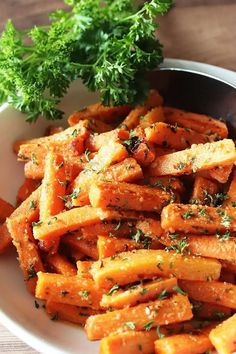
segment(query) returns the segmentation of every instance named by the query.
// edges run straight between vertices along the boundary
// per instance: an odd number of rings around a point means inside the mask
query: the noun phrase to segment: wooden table
[[[164,52],[166,57],[179,58],[199,61],[224,67],[232,70],[236,70],[236,51],[235,47],[236,39],[235,23],[236,15],[236,0],[176,0],[175,5],[167,15],[160,19],[161,27],[159,31],[159,36],[164,46]],[[26,28],[35,25],[39,25],[47,22],[47,13],[59,7],[62,7],[62,1],[58,0],[6,0],[0,2],[0,30],[2,30],[7,19],[11,17],[18,28]],[[37,353],[12,335],[0,325],[0,353]]]

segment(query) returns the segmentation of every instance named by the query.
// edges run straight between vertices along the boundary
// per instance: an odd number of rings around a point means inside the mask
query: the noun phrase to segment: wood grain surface
[[[158,31],[159,38],[164,45],[164,52],[166,57],[179,58],[199,61],[224,67],[232,70],[236,70],[236,51],[235,47],[236,39],[236,32],[235,28],[236,18],[236,0],[176,0],[175,4],[169,13],[164,17],[159,19],[161,27]],[[21,29],[30,27],[34,25],[40,25],[48,22],[47,14],[55,9],[65,7],[62,0],[0,0],[0,32],[4,27],[4,25],[8,18],[12,19],[17,27]],[[0,353],[25,353],[34,354],[38,352],[32,350],[18,339],[12,335],[0,325]]]

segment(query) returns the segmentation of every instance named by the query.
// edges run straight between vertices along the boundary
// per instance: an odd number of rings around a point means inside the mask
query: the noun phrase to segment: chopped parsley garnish
[[[32,222],[32,226],[34,227],[38,227],[38,226],[42,225],[43,222],[41,221],[37,221],[39,222]]]
[[[30,202],[30,207],[29,205],[30,209],[31,209],[35,210],[37,207],[37,201],[33,200]]]
[[[148,323],[144,325],[143,329],[147,331],[149,331],[151,329],[155,322],[153,321],[152,321],[148,322]]]
[[[180,162],[176,165],[176,169],[181,170],[182,170],[186,167],[186,163]]]
[[[160,339],[164,338],[166,336],[162,333],[161,333],[160,329],[160,325],[159,324],[156,328],[156,331],[159,338]]]
[[[135,330],[136,326],[134,322],[125,322],[124,325],[128,327],[132,330]]]
[[[195,214],[191,211],[193,210],[188,210],[188,211],[182,214],[181,215],[182,218],[185,219],[190,219],[190,218],[195,216]]]
[[[85,155],[86,160],[89,162],[90,161],[89,157],[91,153],[87,148],[84,153]]]
[[[81,298],[85,299],[89,299],[88,298],[90,294],[90,292],[85,290],[83,291],[81,291],[80,294]]]
[[[119,290],[119,285],[116,284],[108,291],[107,296],[111,296],[112,295],[116,292],[117,292],[118,288]]]
[[[168,297],[168,293],[166,289],[164,289],[164,291],[163,289],[159,295],[158,295],[157,299],[162,300],[167,298]]]
[[[131,237],[134,241],[138,243],[139,241],[140,243],[140,238],[143,236],[143,232],[139,229],[138,228],[136,234]]]
[[[174,285],[173,290],[182,295],[186,296],[187,295],[179,286],[175,286]]]

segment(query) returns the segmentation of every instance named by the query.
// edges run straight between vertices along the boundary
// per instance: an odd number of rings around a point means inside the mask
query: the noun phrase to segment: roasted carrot
[[[163,108],[162,106],[157,106],[159,107],[152,108],[147,114],[140,118],[140,122],[139,123],[142,128],[144,128],[148,127],[153,124],[157,122],[161,122],[165,121],[164,113]]]
[[[12,243],[12,239],[7,227],[6,222],[2,224],[0,224],[0,255],[4,253],[11,245]]]
[[[165,176],[159,177],[151,177],[146,175],[144,176],[145,180],[145,183],[150,186],[158,188],[172,192],[182,193],[184,192],[184,188],[183,184],[178,177]]]
[[[138,220],[136,224],[136,229],[141,231],[145,236],[149,237],[153,240],[157,241],[163,234],[164,230],[161,227],[160,221],[156,219],[148,217],[150,218],[147,218],[147,217],[143,220]]]
[[[221,183],[225,183],[227,182],[232,171],[233,165],[234,164],[229,164],[231,165],[221,166],[217,166],[214,168],[208,171],[210,177],[215,180]]]
[[[139,164],[144,167],[150,165],[155,159],[156,154],[155,151],[153,144],[149,143],[148,143],[145,141],[141,141],[137,146],[132,152],[132,156],[136,159]]]
[[[180,280],[179,283],[181,288],[188,294],[190,298],[199,301],[207,302],[228,307],[232,309],[236,309],[236,286],[230,283],[215,281],[198,281]]]
[[[76,250],[84,254],[85,256],[90,257],[95,260],[98,260],[99,256],[98,255],[98,251],[97,247],[96,240],[92,240],[84,239],[75,235],[65,235],[62,239],[62,241],[63,245],[68,246],[72,249]]]
[[[89,204],[88,193],[89,187],[93,181],[97,179],[97,174],[101,172],[105,169],[111,165],[119,162],[125,159],[128,155],[126,148],[122,144],[118,142],[111,141],[106,145],[102,146],[98,153],[96,155],[87,165],[85,169],[81,172],[76,180],[76,188],[79,188],[80,192],[77,197],[73,200],[74,206],[81,206]]]
[[[32,223],[34,221],[38,220],[39,216],[39,201],[41,190],[41,186],[40,186],[24,201],[14,211],[9,217],[11,220],[18,217],[23,217],[27,218],[28,222]]]
[[[90,202],[93,207],[99,207],[104,208],[108,207],[124,209],[126,210],[129,209],[147,211],[160,212],[163,207],[168,204],[171,200],[171,194],[162,190],[150,187],[131,184],[119,182],[112,183],[108,182],[101,182],[92,185],[89,192],[89,196]]]
[[[236,274],[236,261],[224,261],[226,260],[222,261],[221,262],[223,269],[227,269],[226,270],[231,272],[235,274]]]
[[[145,105],[148,109],[151,109],[158,106],[162,106],[163,104],[163,98],[157,90],[153,89],[152,88],[149,92],[148,96],[146,100]]]
[[[168,293],[172,293],[177,285],[177,278],[159,278],[159,279],[137,285],[131,286],[127,291],[120,290],[118,286],[110,289],[107,294],[104,294],[100,303],[101,307],[107,308],[111,307],[115,309],[119,309],[127,306],[127,307],[136,305],[142,303],[157,299],[160,294],[160,299],[165,298]]]
[[[179,127],[175,125],[170,125],[163,122],[159,122],[154,124],[153,124],[145,129],[146,140],[151,143],[154,143],[161,146],[166,147],[172,148],[178,150],[182,150],[188,148],[193,144],[203,144],[209,142],[209,138],[207,135],[198,133],[192,130]]]
[[[57,273],[57,274],[61,274],[67,276],[72,276],[77,274],[77,270],[75,266],[70,262],[69,262],[65,256],[59,254],[55,254],[53,255],[47,255],[46,260],[47,265],[51,271]]]
[[[149,330],[152,327],[156,327],[159,325],[176,323],[193,318],[192,316],[191,306],[187,297],[179,294],[169,299],[155,301],[138,305],[134,307],[117,310],[100,315],[90,316],[87,321],[85,328],[87,335],[90,340],[94,340],[103,338],[111,333],[134,330],[140,331],[146,329],[147,325]]]
[[[172,232],[178,232],[198,234],[218,234],[221,239],[226,233],[227,233],[236,231],[236,209],[232,207],[225,209],[206,206],[185,204],[171,204],[163,208],[161,216],[161,225],[164,230]],[[230,235],[228,233],[228,238]]]
[[[98,235],[100,235],[112,237],[126,237],[128,238],[136,233],[136,229],[135,228],[134,223],[127,221],[124,222],[120,221],[114,221],[103,223],[101,220],[101,222],[94,224],[90,226],[82,227],[81,230],[83,237],[84,238],[90,240],[96,240]]]
[[[229,189],[227,193],[227,197],[228,197],[224,202],[222,206],[225,207],[229,207],[231,206],[236,207],[236,170],[234,170],[234,171],[231,183],[230,184]]]
[[[236,258],[236,251],[235,244],[236,238],[228,239],[224,239],[224,236],[219,237],[215,236],[203,235],[198,236],[196,235],[189,235],[187,236],[175,234],[171,234],[170,237],[166,233],[158,240],[162,243],[167,246],[169,250],[175,250],[180,253],[183,248],[183,252],[205,257],[221,259],[222,260],[234,261]]]
[[[222,139],[226,138],[228,135],[228,131],[227,127],[225,123],[206,115],[193,113],[189,112],[185,112],[185,111],[170,107],[164,107],[164,112],[167,123],[173,124],[177,123],[178,125],[195,130],[197,132],[206,134],[210,135],[215,134]]]
[[[206,352],[212,349],[213,347],[208,336],[208,335],[202,333],[198,334],[179,334],[169,337],[156,340],[154,344],[155,346],[155,353],[160,354],[201,354]]]
[[[135,252],[126,252],[118,254],[115,258],[116,259],[106,258],[102,260],[102,268],[101,265],[101,261],[94,262],[91,269],[91,273],[98,287],[106,287],[110,288],[113,284],[123,285],[144,279],[149,279],[155,276],[165,276],[163,277],[175,276],[180,279],[199,280],[214,279],[218,279],[220,275],[221,265],[217,260],[196,257],[186,256],[162,250],[138,250]]]
[[[236,314],[234,314],[234,315],[220,324],[215,328],[211,330],[209,337],[211,342],[214,346],[219,354],[230,354],[236,351],[236,340],[235,342],[236,336]]]
[[[19,205],[31,195],[39,186],[41,182],[40,180],[26,178],[23,183],[20,187],[17,193],[17,204]]]
[[[131,107],[129,106],[119,106],[111,107],[113,106],[108,107],[104,106],[99,102],[91,105],[80,111],[75,112],[68,118],[68,122],[70,126],[74,126],[76,124],[81,120],[87,119],[87,118],[96,120],[100,120],[104,122],[111,122],[115,119],[123,117],[127,115],[131,109]]]
[[[34,235],[35,238],[41,240],[54,239],[68,232],[77,230],[81,227],[90,225],[98,223],[102,220],[106,221],[115,219],[120,220],[125,219],[137,219],[140,215],[134,212],[126,212],[111,210],[104,210],[100,208],[93,208],[89,206],[85,206],[80,208],[75,208],[56,215],[45,220],[44,222],[36,224],[33,229]]]
[[[5,199],[0,198],[0,223],[4,223],[7,217],[8,217],[13,213],[14,209],[14,208],[11,204],[4,200]]]
[[[193,204],[201,204],[199,205],[211,204],[211,197],[213,202],[213,195],[215,195],[219,190],[219,184],[216,182],[200,176],[196,176],[194,182],[192,194],[190,202]]]
[[[52,321],[53,320],[59,320],[66,321],[84,326],[87,319],[90,315],[94,315],[98,313],[99,313],[99,311],[89,308],[76,306],[67,304],[54,302],[50,300],[49,299],[46,303],[46,311],[50,316]]]
[[[234,163],[235,159],[236,159],[235,146],[233,141],[229,139],[225,139],[223,140],[211,143],[192,145],[190,149],[180,151],[170,154],[157,157],[153,163],[149,167],[148,171],[151,176],[156,176],[171,175],[175,176],[192,173],[197,171],[208,170],[212,169],[217,166],[223,166],[227,165]]]
[[[92,277],[90,271],[91,267],[93,263],[92,261],[78,261],[76,262],[77,268],[77,273],[78,277],[83,277],[92,279]]]
[[[85,146],[88,151],[93,152],[95,152],[99,150],[102,146],[108,143],[112,140],[115,141],[129,139],[129,132],[126,130],[119,129],[115,129],[98,135],[91,134],[85,142]]]
[[[139,124],[140,118],[146,114],[148,110],[146,107],[142,106],[139,106],[130,111],[128,115],[119,126],[119,128],[124,129],[129,129],[127,130],[133,129]]]
[[[16,248],[18,254],[18,258],[22,272],[23,272],[24,280],[29,291],[34,295],[37,278],[37,272],[45,270],[44,269],[37,246],[34,241],[31,229],[27,218],[23,216],[19,216],[11,219],[7,219],[7,226],[12,238],[13,243]]]
[[[66,276],[59,274],[47,273],[39,272],[35,295],[38,298],[44,300],[51,300],[55,302],[79,306],[82,306],[95,308],[99,308],[99,304],[102,296],[104,292],[100,289],[96,288],[93,281],[91,279],[79,278],[77,276]]]

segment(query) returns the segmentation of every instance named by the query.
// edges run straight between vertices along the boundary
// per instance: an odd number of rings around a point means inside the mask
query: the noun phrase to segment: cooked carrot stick
[[[225,183],[227,182],[230,175],[232,171],[233,165],[234,164],[229,164],[231,165],[222,166],[218,166],[208,171],[210,177],[221,183]]]
[[[31,229],[27,218],[23,216],[16,217],[7,219],[7,226],[12,238],[13,243],[16,248],[18,254],[18,258],[22,272],[23,272],[24,280],[29,291],[34,295],[37,278],[37,272],[45,270],[44,269],[37,246],[34,241]]]
[[[40,180],[26,178],[23,183],[19,189],[17,193],[17,204],[19,205],[31,195],[39,186],[41,182],[40,181]]]
[[[58,155],[53,151],[49,151],[45,159],[45,169],[44,178],[42,182],[41,192],[40,199],[40,220],[42,221],[46,219],[51,216],[55,215],[62,211],[65,207],[63,199],[66,193],[66,184],[65,171],[64,160],[62,156]]]
[[[150,166],[148,171],[151,176],[155,176],[172,175],[176,176],[204,170],[210,170],[219,165],[223,166],[227,165],[234,163],[236,157],[235,150],[235,146],[233,141],[229,139],[225,139],[223,140],[211,143],[192,145],[190,149],[180,151],[170,154],[157,157],[154,162]]]
[[[196,176],[194,182],[192,194],[190,202],[194,204],[198,204],[203,205],[208,204],[212,201],[208,200],[219,191],[219,184],[216,182],[200,176]]]
[[[76,124],[81,120],[89,118],[89,119],[100,120],[104,122],[111,122],[115,119],[123,117],[127,115],[131,109],[131,107],[129,106],[119,106],[111,107],[113,106],[108,107],[104,106],[99,102],[86,107],[86,108],[79,111],[75,112],[68,118],[68,122],[70,126],[74,126]]]
[[[128,115],[119,126],[119,128],[124,129],[129,129],[127,130],[133,129],[139,124],[140,118],[141,117],[146,114],[148,110],[146,107],[142,106],[139,106],[130,111]]]
[[[149,143],[145,142],[147,141],[143,141],[132,151],[132,155],[137,161],[141,166],[147,166],[151,164],[155,159],[156,153],[155,155],[155,150],[153,144]]]
[[[225,209],[217,208],[206,206],[202,206],[187,204],[171,204],[163,208],[161,216],[161,225],[164,230],[172,232],[180,232],[198,234],[216,234],[223,235],[227,232],[232,232],[236,231],[236,209],[232,207]]]
[[[93,281],[91,279],[79,278],[77,276],[66,276],[59,274],[48,273],[38,272],[38,278],[35,296],[40,299],[45,300],[51,300],[55,302],[79,306],[82,306],[95,308],[99,308],[99,304],[102,296],[104,292],[100,289],[96,288]]]
[[[76,188],[80,188],[80,192],[78,196],[73,201],[75,206],[81,206],[89,204],[88,191],[89,187],[93,181],[97,179],[96,177],[98,173],[102,172],[105,169],[111,165],[119,162],[124,160],[128,155],[126,148],[122,144],[118,142],[111,141],[106,145],[102,146],[98,153],[96,155],[87,165],[85,170],[81,172],[76,180]]]
[[[215,328],[211,330],[209,337],[211,342],[214,346],[219,354],[230,354],[236,351],[236,340],[235,342],[236,336],[236,314],[234,314],[234,315],[220,324]]]
[[[96,240],[91,240],[83,239],[82,237],[78,237],[75,235],[66,235],[62,238],[61,242],[62,240],[63,245],[68,246],[73,249],[78,251],[82,253],[86,256],[90,257],[95,260],[98,260],[99,256],[98,255],[98,251],[97,247]]]
[[[218,321],[230,316],[232,312],[230,308],[221,305],[208,303],[206,302],[199,302],[192,300],[191,302],[193,305],[193,312],[195,317],[199,319],[215,320],[219,320]]]
[[[160,189],[166,190],[172,192],[182,193],[184,192],[184,188],[183,184],[178,177],[165,176],[159,177],[154,177],[146,176],[145,174],[145,182],[153,187],[162,188]]]
[[[115,309],[119,309],[127,306],[127,307],[136,305],[142,303],[157,299],[160,294],[161,294],[160,298],[165,298],[166,294],[174,292],[174,287],[177,286],[177,278],[159,278],[159,279],[137,285],[131,286],[130,289],[124,291],[119,289],[117,285],[117,289],[113,287],[108,293],[103,295],[100,305],[105,308],[111,307]]]
[[[145,129],[146,140],[149,142],[154,143],[161,146],[172,148],[178,150],[182,150],[188,148],[193,144],[198,144],[205,143],[209,142],[209,138],[207,135],[198,133],[192,130],[179,127],[174,125],[170,125],[163,122],[159,122],[154,124],[153,124]]]
[[[34,221],[38,220],[39,214],[39,201],[41,190],[41,186],[40,186],[24,201],[15,210],[9,217],[11,220],[18,217],[23,217],[27,218],[28,222],[32,223]]]
[[[120,238],[116,238],[107,236],[98,236],[97,245],[99,259],[103,259],[103,258],[115,256],[117,254],[123,252],[131,251],[137,249],[149,248],[152,249],[158,249],[160,248],[160,244],[157,240],[156,242],[152,240],[148,237],[144,237],[141,239],[139,239],[141,233],[136,234],[138,238],[137,241],[133,240],[124,239]],[[135,238],[135,234],[133,237]]]
[[[12,243],[12,239],[7,227],[6,222],[2,224],[0,224],[0,255],[4,253],[11,245]]]
[[[129,182],[133,182],[142,178],[143,177],[142,170],[138,163],[137,163],[135,159],[131,158],[127,158],[122,161],[102,170],[100,173],[89,173],[86,180],[86,174],[84,171],[84,176],[79,175],[73,182],[73,188],[76,190],[81,189],[81,184],[83,187],[83,194],[82,198],[89,203],[88,191],[89,191],[92,182],[99,181],[108,181]],[[76,197],[72,201],[74,206],[79,206],[81,203],[81,193]]]
[[[164,112],[167,123],[173,124],[177,123],[178,125],[195,130],[197,132],[206,134],[210,135],[211,134],[215,134],[222,139],[226,138],[228,135],[228,130],[226,124],[221,121],[205,115],[188,112],[174,108],[170,107],[164,107]]]
[[[91,267],[93,263],[92,261],[78,261],[76,262],[77,268],[77,273],[78,277],[83,277],[87,278],[92,279],[92,277],[90,271]]]
[[[180,280],[179,283],[181,288],[188,294],[190,298],[199,301],[207,302],[224,306],[232,309],[236,309],[236,286],[230,283],[215,281],[198,281]]]
[[[57,273],[57,274],[61,274],[67,276],[72,276],[77,274],[77,271],[75,266],[70,262],[69,262],[65,256],[59,254],[55,254],[53,255],[47,255],[46,260],[47,265],[51,271]]]
[[[223,269],[225,269],[235,274],[236,274],[236,261],[224,261],[226,260],[222,261],[221,262]]]
[[[98,235],[100,235],[112,237],[126,237],[128,238],[136,233],[136,230],[134,226],[134,223],[125,221],[126,222],[119,221],[111,222],[113,221],[104,223],[101,220],[101,222],[94,224],[90,226],[82,227],[81,230],[83,237],[83,238],[87,239],[96,240]]]
[[[182,255],[162,250],[138,250],[135,252],[126,252],[118,254],[115,259],[107,258],[102,260],[102,268],[101,265],[101,261],[94,262],[91,269],[91,273],[97,286],[110,288],[113,284],[123,285],[143,279],[149,279],[155,276],[162,276],[167,277],[174,276],[180,279],[205,280],[210,278],[213,279],[218,279],[220,275],[221,265],[217,260],[187,256],[182,256]]]
[[[157,189],[149,187],[119,182],[114,183],[106,182],[101,182],[92,185],[89,192],[89,196],[90,202],[93,207],[99,207],[104,208],[108,207],[124,209],[126,210],[129,209],[147,211],[160,212],[163,207],[168,204],[171,200],[171,194],[167,192]]]
[[[163,98],[157,90],[153,89],[152,88],[149,92],[148,96],[145,103],[145,106],[149,109],[159,106],[162,106],[164,101]]]
[[[4,223],[7,217],[8,217],[13,213],[14,209],[14,208],[11,204],[4,200],[5,199],[0,198],[0,223]]]
[[[236,207],[236,170],[234,170],[234,171],[231,183],[228,190],[227,195],[228,199],[225,200],[222,206],[223,207],[229,207],[231,206]]]
[[[117,332],[135,330],[144,330],[148,325],[148,328],[155,327],[159,325],[176,323],[193,318],[192,316],[191,306],[187,297],[179,294],[169,299],[155,301],[138,305],[134,307],[117,310],[100,315],[90,316],[87,321],[85,327],[88,339],[93,340],[100,339],[108,335],[112,332]]]
[[[92,134],[89,137],[85,142],[85,146],[90,152],[94,152],[99,150],[102,146],[108,143],[112,140],[115,141],[119,141],[120,139],[125,140],[125,139],[129,139],[129,132],[126,130],[119,129],[115,129],[101,134],[96,135]]]
[[[50,316],[52,320],[59,320],[66,321],[84,326],[88,317],[91,315],[94,315],[100,312],[98,311],[90,308],[82,307],[61,303],[54,302],[50,300],[49,299],[46,303],[46,311]]]
[[[213,346],[210,341],[208,336],[203,333],[198,334],[180,334],[169,337],[156,340],[154,344],[155,346],[155,353],[160,354],[200,354],[204,353],[213,348]]]
[[[153,240],[157,240],[163,235],[164,231],[161,227],[160,221],[153,218],[146,218],[143,220],[138,220],[136,224],[136,228],[137,230],[141,230],[144,235],[149,237]]]
[[[222,260],[234,261],[236,258],[236,249],[235,244],[236,238],[226,239],[214,236],[204,235],[196,236],[198,235],[188,235],[187,239],[186,236],[182,235],[174,234],[174,240],[172,235],[169,236],[165,234],[158,240],[162,243],[167,246],[169,250],[175,250],[180,253],[182,246],[184,249],[183,251],[191,254],[205,257],[221,259]]]
[[[161,122],[165,121],[164,113],[162,105],[154,108],[145,115],[144,116],[140,118],[140,122],[139,123],[142,128],[144,128],[148,127],[153,124],[157,122]]]

